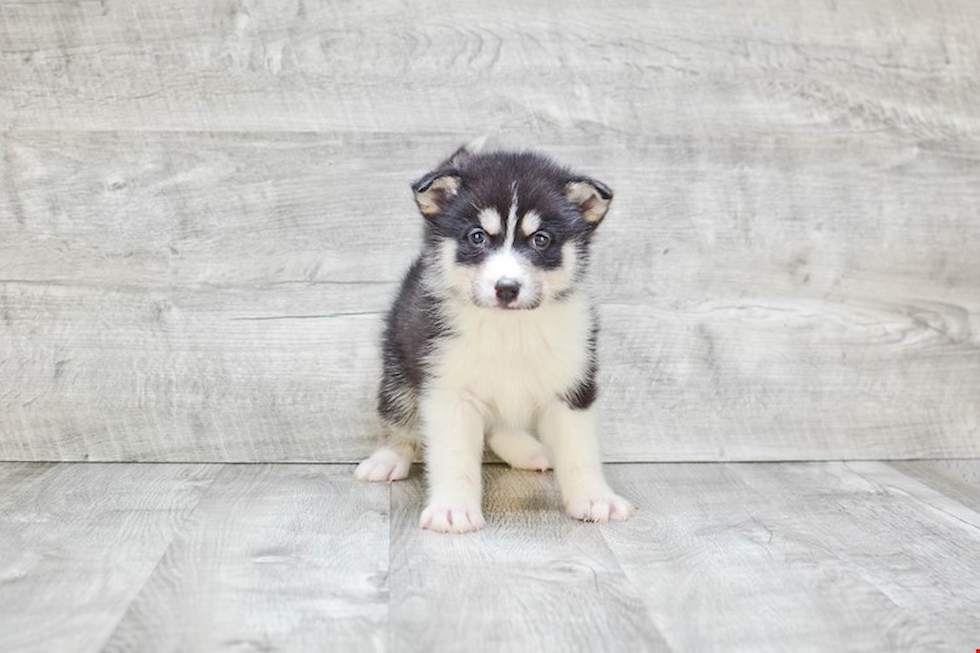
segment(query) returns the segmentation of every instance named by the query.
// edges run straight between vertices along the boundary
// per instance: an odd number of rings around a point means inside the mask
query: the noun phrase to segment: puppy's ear
[[[415,200],[418,207],[423,216],[431,218],[439,214],[456,196],[460,187],[460,178],[453,169],[440,169],[424,176],[412,184]]]
[[[607,212],[613,196],[612,190],[603,183],[593,179],[584,177],[570,180],[565,187],[565,195],[569,202],[578,206],[584,219],[591,225],[596,226],[601,222]]]
[[[444,162],[440,166],[440,168],[458,168],[475,155],[480,153],[485,149],[488,137],[484,135],[463,145],[458,149]]]
[[[488,137],[484,135],[460,147],[448,158],[437,167],[435,171],[424,176],[412,184],[416,202],[422,214],[427,217],[438,215],[457,194],[461,185],[459,172],[473,156],[483,151]]]

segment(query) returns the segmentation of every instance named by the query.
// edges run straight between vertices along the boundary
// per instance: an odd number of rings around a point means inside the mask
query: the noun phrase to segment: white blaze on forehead
[[[523,217],[521,221],[521,227],[522,233],[526,236],[530,236],[541,228],[541,216],[533,209],[527,212]]]
[[[507,220],[507,229],[505,241],[505,248],[510,248],[513,242],[516,229],[517,219],[517,207],[518,203],[517,188],[517,181],[511,183],[512,199]]]
[[[482,228],[490,235],[496,235],[500,233],[502,228],[502,222],[500,214],[493,208],[484,208],[479,212],[478,217]]]

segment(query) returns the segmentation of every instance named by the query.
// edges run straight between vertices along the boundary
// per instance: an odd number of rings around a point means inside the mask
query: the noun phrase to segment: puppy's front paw
[[[569,515],[577,519],[592,522],[625,521],[630,517],[634,510],[633,506],[626,500],[609,490],[589,495],[577,495],[570,498],[566,501],[566,509]]]
[[[479,505],[457,502],[433,500],[423,511],[420,520],[421,528],[443,533],[465,533],[479,530],[486,524]]]
[[[368,458],[360,463],[355,471],[355,479],[363,481],[385,482],[401,480],[408,478],[411,462],[392,449],[385,447],[376,451]]]

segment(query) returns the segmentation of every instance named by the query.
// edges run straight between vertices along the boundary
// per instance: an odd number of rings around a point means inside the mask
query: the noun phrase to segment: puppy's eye
[[[467,237],[470,242],[474,245],[481,246],[487,242],[488,237],[486,232],[483,229],[475,228],[470,231]]]
[[[538,232],[532,235],[531,240],[532,247],[538,251],[542,251],[548,248],[552,242],[551,236],[543,232]]]

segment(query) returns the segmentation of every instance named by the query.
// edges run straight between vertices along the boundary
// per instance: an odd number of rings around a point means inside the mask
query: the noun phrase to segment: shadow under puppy
[[[542,155],[526,152],[477,152],[466,146],[413,185],[417,205],[425,219],[423,251],[405,277],[387,319],[383,350],[383,376],[379,392],[379,408],[388,442],[356,468],[357,479],[388,482],[406,478],[421,439],[425,443],[429,501],[421,516],[420,527],[443,532],[469,532],[483,527],[481,473],[484,438],[498,456],[515,468],[545,470],[553,466],[567,511],[573,517],[589,521],[626,520],[633,507],[609,488],[602,471],[595,423],[597,318],[584,285],[591,236],[606,214],[613,192],[601,182],[575,174]]]

